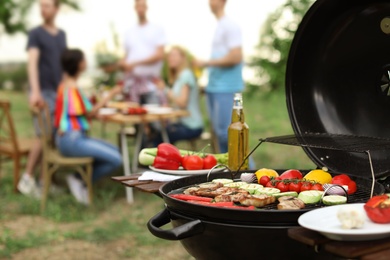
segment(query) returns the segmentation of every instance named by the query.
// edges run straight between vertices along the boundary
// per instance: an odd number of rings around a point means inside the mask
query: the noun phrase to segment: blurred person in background
[[[227,0],[209,0],[210,9],[218,21],[214,36],[212,43],[212,50],[211,59],[207,61],[203,61],[199,60],[195,61],[195,65],[201,67],[208,67],[209,79],[205,91],[207,95],[207,102],[210,119],[214,131],[218,140],[219,148],[220,152],[224,153],[228,151],[228,128],[230,124],[234,93],[243,91],[244,85],[242,75],[243,62],[242,45],[242,34],[239,25],[227,16],[224,11]]]
[[[169,104],[174,108],[178,108],[188,110],[190,114],[188,117],[180,118],[178,122],[167,124],[167,130],[168,136],[171,143],[174,143],[180,140],[187,140],[199,137],[203,130],[203,120],[199,105],[199,91],[194,74],[189,68],[189,64],[187,52],[182,48],[178,46],[172,47],[167,55],[168,73],[168,83],[170,87],[166,86],[162,81],[159,82],[158,87],[165,92]],[[162,138],[159,134],[155,142],[155,146],[162,142]]]
[[[164,31],[160,26],[149,21],[146,14],[148,9],[147,0],[134,0],[134,7],[138,19],[138,23],[132,26],[126,33],[124,37],[125,58],[118,64],[125,74],[124,87],[123,91],[130,100],[142,104],[159,104],[159,99],[156,90],[156,81],[159,80],[163,63],[164,53],[164,47],[166,43],[166,39]]]
[[[95,181],[111,173],[122,165],[122,159],[118,148],[104,141],[90,137],[86,134],[90,127],[89,118],[95,116],[102,105],[102,103],[92,106],[89,100],[77,86],[77,81],[80,75],[86,69],[86,62],[83,54],[80,50],[74,49],[64,51],[61,57],[61,62],[64,72],[64,77],[59,87],[56,101],[55,118],[54,125],[57,129],[56,140],[56,144],[62,155],[69,157],[93,157],[93,163],[92,181]],[[89,204],[86,187],[80,176],[75,174],[69,174],[66,178],[71,192],[78,202],[85,204]]]
[[[27,67],[29,83],[29,105],[33,107],[36,106],[41,107],[45,101],[48,105],[50,110],[51,116],[53,116],[54,110],[54,106],[57,89],[62,77],[62,71],[60,61],[61,54],[66,48],[66,33],[55,25],[55,19],[60,7],[60,0],[40,0],[39,3],[43,24],[33,29],[29,32],[27,46],[28,58]],[[37,140],[33,146],[28,157],[25,173],[21,177],[17,187],[21,193],[39,198],[39,189],[34,177],[34,170],[40,161],[42,150],[42,146],[40,141],[37,137]],[[34,125],[37,136],[40,136],[40,130],[36,119],[34,119]]]

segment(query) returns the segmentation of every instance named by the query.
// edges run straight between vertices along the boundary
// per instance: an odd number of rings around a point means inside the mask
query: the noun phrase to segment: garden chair
[[[13,160],[14,167],[13,172],[13,183],[14,191],[17,192],[17,185],[20,177],[21,165],[22,167],[21,161],[23,157],[27,157],[36,139],[32,138],[28,139],[27,138],[19,139],[17,135],[12,116],[10,111],[11,107],[10,101],[0,100],[0,171],[1,173],[2,161],[4,159],[9,160]]]
[[[65,168],[74,170],[80,174],[87,186],[89,203],[92,204],[93,197],[92,182],[92,168],[93,158],[89,157],[63,157],[54,146],[52,127],[48,106],[44,104],[43,108],[32,108],[31,110],[34,116],[36,116],[41,130],[41,139],[43,150],[42,166],[43,180],[43,189],[41,201],[41,211],[45,209],[48,193],[54,173],[61,169],[65,169]]]

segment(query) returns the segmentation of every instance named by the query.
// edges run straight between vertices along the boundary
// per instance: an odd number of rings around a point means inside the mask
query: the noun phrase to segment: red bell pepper
[[[348,187],[348,195],[350,195],[356,192],[357,188],[356,182],[352,180],[351,180],[349,176],[345,174],[339,174],[341,175],[334,176],[332,179],[331,184],[337,184],[343,186],[343,185],[347,185]]]
[[[172,194],[169,196],[180,200],[193,201],[199,201],[210,202],[214,199],[211,198],[198,196],[183,194]]]
[[[154,168],[173,170],[178,170],[180,166],[182,158],[179,149],[173,145],[168,143],[163,143],[157,146],[157,153],[153,163]]]
[[[390,198],[386,195],[378,195],[380,196],[375,196],[373,197],[369,200],[367,202],[364,206],[364,208],[368,216],[373,222],[380,223],[390,223]]]

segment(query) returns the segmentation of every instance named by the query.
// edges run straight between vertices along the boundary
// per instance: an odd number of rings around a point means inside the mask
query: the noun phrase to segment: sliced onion
[[[248,183],[257,183],[257,178],[255,174],[251,173],[242,173],[240,178],[241,180],[242,181]]]
[[[348,190],[348,186],[346,185],[341,185],[343,186],[336,184],[324,184],[323,187],[325,194],[332,195],[339,195],[343,196],[347,195]]]

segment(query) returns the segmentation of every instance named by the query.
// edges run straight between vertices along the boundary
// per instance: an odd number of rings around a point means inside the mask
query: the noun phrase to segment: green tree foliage
[[[263,91],[276,90],[284,87],[285,83],[285,74],[289,51],[295,33],[302,18],[314,1],[315,0],[286,0],[286,3],[269,15],[262,29],[260,41],[256,48],[256,55],[250,59],[249,66],[255,71],[255,81],[248,83],[250,91],[258,91],[259,86],[261,86]]]
[[[38,2],[34,0],[0,0],[0,33],[4,32],[7,34],[14,34],[18,32],[27,32],[28,22],[26,18],[29,11],[34,3]],[[79,10],[80,9],[77,0],[61,0],[62,4],[70,7],[74,9]]]

